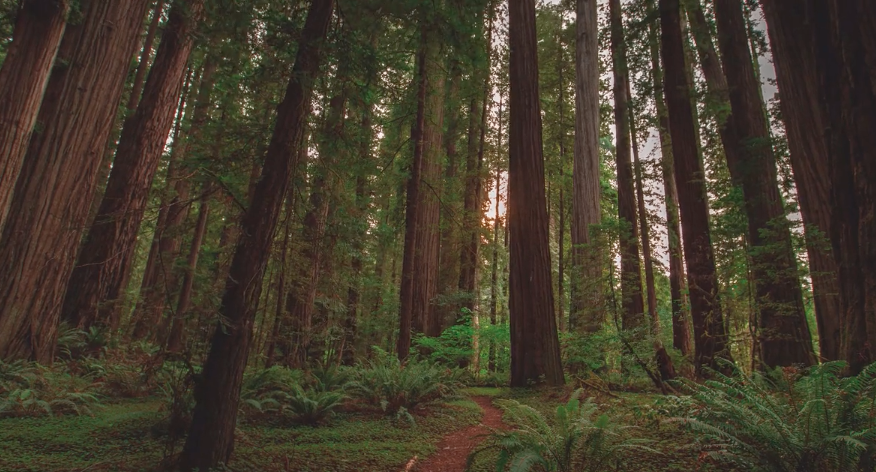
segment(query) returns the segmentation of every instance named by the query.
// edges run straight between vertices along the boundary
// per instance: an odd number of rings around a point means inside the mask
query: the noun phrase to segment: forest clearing
[[[0,0],[0,471],[179,471],[569,472],[652,471],[874,472],[876,460],[876,1],[854,0]]]

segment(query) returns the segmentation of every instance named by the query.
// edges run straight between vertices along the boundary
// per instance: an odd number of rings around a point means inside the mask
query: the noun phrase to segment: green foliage
[[[486,445],[476,450],[468,459],[469,469],[478,456],[488,451],[498,449],[499,455],[496,464],[496,471],[526,472],[531,471],[558,472],[586,471],[604,471],[610,466],[622,463],[621,452],[632,449],[649,450],[644,444],[648,441],[628,437],[632,426],[626,426],[615,423],[604,414],[597,414],[598,406],[589,399],[581,403],[579,399],[583,392],[579,389],[574,392],[567,403],[558,406],[552,419],[548,419],[545,415],[534,408],[514,400],[503,399],[495,401],[505,412],[505,418],[517,429],[510,431],[494,431]]]
[[[461,371],[447,368],[428,362],[411,360],[404,364],[392,356],[379,360],[370,362],[356,371],[354,379],[349,385],[351,393],[374,406],[378,406],[387,413],[396,414],[403,408],[408,411],[419,405],[447,397],[455,393],[460,385],[459,378]]]
[[[474,353],[472,345],[472,338],[476,335],[471,323],[471,313],[466,313],[462,322],[453,325],[446,329],[437,337],[429,337],[418,333],[413,340],[413,345],[421,352],[427,353],[428,358],[431,362],[451,366],[459,365],[470,360]]]
[[[334,414],[334,410],[341,405],[347,396],[340,391],[306,390],[296,386],[290,393],[281,396],[280,406],[282,411],[287,411],[292,414],[294,419],[302,424],[315,425]]]
[[[732,377],[714,373],[714,379],[702,385],[691,382],[682,384],[691,393],[688,415],[672,420],[684,425],[704,441],[705,454],[718,463],[741,466],[746,470],[778,472],[813,472],[873,470],[873,455],[876,450],[876,364],[869,366],[857,376],[843,378],[844,362],[833,362],[811,368],[807,375],[801,375],[789,368],[778,384],[785,388],[777,388],[777,383],[761,375],[749,376],[739,371]]]
[[[102,405],[95,393],[95,385],[87,381],[64,372],[58,372],[31,362],[17,361],[6,363],[0,360],[0,417],[39,416],[46,415],[50,416],[63,414],[90,415]]]

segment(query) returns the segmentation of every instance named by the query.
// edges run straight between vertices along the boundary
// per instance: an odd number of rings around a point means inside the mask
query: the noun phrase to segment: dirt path
[[[447,436],[438,444],[436,453],[423,461],[411,464],[407,469],[412,472],[464,472],[466,461],[469,454],[483,439],[482,435],[489,432],[488,428],[501,429],[506,427],[502,421],[502,411],[492,405],[491,397],[479,396],[471,398],[484,410],[484,415],[479,425],[469,427],[453,433]]]

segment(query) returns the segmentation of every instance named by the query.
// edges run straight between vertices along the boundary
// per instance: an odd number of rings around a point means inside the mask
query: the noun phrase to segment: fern
[[[419,405],[447,397],[455,393],[459,386],[459,372],[430,363],[413,361],[403,365],[396,359],[391,358],[380,361],[373,361],[357,371],[354,379],[348,385],[353,395],[358,397],[390,414],[397,414],[402,407],[409,411]]]
[[[472,466],[476,458],[486,451],[498,449],[499,453],[496,465],[497,471],[526,472],[535,470],[550,472],[582,472],[606,470],[610,465],[621,462],[620,451],[632,449],[643,451],[656,452],[646,446],[647,440],[629,438],[631,427],[614,423],[605,415],[597,414],[597,406],[590,398],[582,403],[579,399],[583,391],[579,389],[575,391],[567,403],[557,407],[553,418],[549,419],[536,409],[513,400],[497,400],[496,404],[503,409],[507,421],[517,428],[512,431],[494,431],[486,445],[474,451],[468,458],[468,469]]]
[[[876,364],[869,366],[857,376],[842,378],[845,363],[834,362],[810,368],[808,375],[797,375],[793,370],[787,369],[783,378],[773,380],[761,374],[749,376],[737,371],[733,377],[715,373],[714,379],[702,385],[687,381],[682,384],[690,394],[689,403],[690,414],[669,420],[685,426],[702,440],[705,456],[718,463],[743,467],[749,470],[777,472],[815,472],[873,470],[869,462],[876,447]]]

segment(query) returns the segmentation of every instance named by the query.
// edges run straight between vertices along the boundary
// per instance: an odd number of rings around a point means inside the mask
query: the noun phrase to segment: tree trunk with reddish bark
[[[542,135],[542,124],[539,98],[535,6],[534,0],[510,1],[509,10],[510,61],[510,134],[508,219],[510,236],[510,266],[509,295],[511,346],[511,387],[522,387],[531,382],[544,382],[549,385],[563,385],[564,379],[554,309],[548,230],[549,220],[546,205]]]
[[[72,325],[86,329],[96,324],[115,330],[119,326],[120,308],[117,303],[127,285],[136,247],[136,240],[147,204],[150,189],[172,124],[182,88],[188,59],[193,47],[195,30],[204,10],[204,0],[192,0],[174,5],[145,86],[142,102],[133,116],[126,120],[102,203],[82,248],[70,281],[62,310],[62,317]]]
[[[815,361],[811,335],[806,318],[796,259],[792,246],[790,230],[778,186],[776,163],[758,81],[747,39],[747,31],[741,0],[716,0],[715,4],[719,44],[722,56],[732,114],[728,119],[734,121],[738,150],[733,156],[739,160],[734,162],[728,153],[728,162],[734,181],[742,187],[748,224],[748,236],[758,319],[757,333],[760,346],[761,362],[767,367],[787,366],[795,364],[812,365]]]
[[[575,132],[571,229],[572,259],[573,268],[571,276],[569,327],[571,331],[594,333],[600,329],[605,319],[602,297],[602,255],[599,245],[594,238],[593,226],[601,223],[600,201],[601,197],[599,137],[600,112],[599,97],[599,54],[597,0],[576,0],[576,43]]]
[[[730,359],[727,334],[721,311],[714,255],[710,235],[708,205],[703,166],[700,156],[691,101],[691,86],[686,73],[684,47],[681,26],[681,9],[678,0],[659,0],[661,27],[661,47],[665,72],[665,91],[671,136],[684,242],[684,252],[688,270],[688,281],[696,351],[694,364],[698,376],[705,376],[704,367],[720,369],[718,358]]]
[[[20,2],[13,33],[13,37],[0,71],[0,231],[2,231],[17,180],[53,65],[66,25],[66,19],[70,4],[67,0],[29,0]]]
[[[408,180],[405,220],[405,236],[400,295],[400,329],[397,344],[397,354],[400,359],[406,359],[410,350],[411,332],[422,332],[431,336],[440,335],[440,328],[432,319],[433,299],[437,293],[439,229],[439,208],[436,191],[440,175],[439,154],[441,147],[441,129],[443,125],[443,99],[444,79],[439,70],[442,63],[438,41],[439,37],[430,29],[435,26],[427,22],[428,15],[423,12],[421,41],[418,62],[418,109],[413,135],[415,147],[410,176]]]
[[[194,280],[201,248],[206,231],[209,212],[209,204],[205,196],[199,206],[198,217],[190,245],[189,253],[187,259],[185,272],[181,286],[175,313],[174,312],[169,335],[166,346],[168,352],[180,352],[183,348],[185,343],[186,327],[191,323],[187,323],[194,289]]]
[[[819,333],[820,357],[826,361],[842,359],[841,345],[843,325],[840,310],[837,266],[830,249],[830,230],[832,214],[827,149],[824,138],[822,110],[819,101],[819,86],[815,60],[815,47],[812,28],[806,12],[798,0],[762,0],[780,95],[780,104],[790,151],[790,159],[797,191],[797,196],[804,223],[816,319]]]
[[[256,306],[280,211],[292,173],[298,166],[299,152],[312,94],[312,85],[320,67],[320,47],[328,31],[334,5],[333,0],[313,0],[302,31],[290,81],[283,101],[280,105],[274,132],[266,156],[261,178],[257,184],[253,201],[242,220],[241,233],[230,269],[219,312],[223,325],[215,330],[203,371],[195,387],[195,407],[191,426],[179,463],[180,469],[205,471],[228,462],[232,455],[241,385],[249,351]]]
[[[636,203],[632,165],[631,161],[628,80],[626,49],[624,42],[624,30],[620,0],[609,0],[613,75],[613,91],[616,146],[615,155],[617,175],[618,210],[621,268],[622,324],[623,330],[636,330],[646,325],[644,317],[644,303],[642,295],[641,268],[639,256]],[[636,337],[641,338],[643,333],[639,332]]]
[[[62,300],[75,261],[77,249],[95,188],[95,177],[122,92],[129,61],[136,45],[138,28],[148,5],[146,0],[122,0],[114,2],[95,1],[81,1],[82,21],[67,28],[57,55],[58,63],[67,65],[56,69],[49,80],[38,117],[42,129],[30,141],[0,241],[0,359],[29,358],[48,363],[52,359]]]

